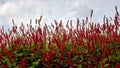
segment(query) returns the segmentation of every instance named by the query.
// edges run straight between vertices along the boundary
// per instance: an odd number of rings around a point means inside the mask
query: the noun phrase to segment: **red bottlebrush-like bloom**
[[[4,54],[0,53],[0,62],[1,60],[3,55]]]
[[[18,63],[18,67],[21,68],[26,68],[26,61],[21,61]]]
[[[42,60],[45,61],[49,60],[47,58],[47,52],[44,52],[42,56]]]
[[[59,47],[58,45],[60,53],[63,53],[64,51],[64,44],[60,44]]]
[[[38,21],[39,26],[42,19],[42,17],[41,15],[39,20]]]
[[[48,52],[45,51],[42,56],[42,60],[44,61],[48,61],[52,60],[53,55],[54,57],[54,52],[51,50]]]
[[[1,43],[3,38],[2,37],[0,34],[0,43]],[[0,45],[1,45],[2,44],[0,44]]]
[[[7,64],[3,64],[5,65],[0,66],[2,68],[9,68]]]
[[[12,56],[13,56],[11,51],[10,50],[6,50],[6,55],[11,63],[14,62],[12,60]]]
[[[120,64],[118,63],[117,63],[113,65],[112,68],[120,68]]]
[[[54,53],[51,49],[48,53],[49,60],[53,60],[52,59],[54,55]]]
[[[87,45],[88,52],[90,52],[91,49],[90,42],[88,42]]]
[[[119,22],[118,21],[118,17],[116,15],[114,21],[115,26],[118,26]]]
[[[93,16],[93,10],[91,10],[90,18],[91,17]]]

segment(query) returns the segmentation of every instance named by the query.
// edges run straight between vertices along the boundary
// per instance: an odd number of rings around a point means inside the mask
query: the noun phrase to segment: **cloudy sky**
[[[115,13],[114,7],[115,5],[118,6],[118,10],[120,10],[120,0],[0,0],[0,29],[3,24],[5,27],[6,28],[10,27],[12,23],[12,19],[14,19],[16,24],[19,25],[20,25],[21,21],[22,22],[25,24],[29,23],[29,21],[30,19],[35,20],[35,19],[40,17],[42,14],[43,18],[42,22],[49,23],[53,22],[55,20],[59,20],[61,19],[65,21],[68,20],[73,20],[77,18],[83,19],[84,18],[87,16],[90,16],[90,12],[92,8],[94,10],[93,21],[95,21],[100,22],[105,14],[106,16],[110,17],[113,17]]]

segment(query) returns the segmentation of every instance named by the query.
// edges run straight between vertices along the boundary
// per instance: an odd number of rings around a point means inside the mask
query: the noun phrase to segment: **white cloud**
[[[19,25],[20,25],[21,22],[25,22],[23,23],[25,24],[29,23],[30,18],[31,19],[35,20],[35,18],[39,18],[42,14],[43,15],[43,19],[42,22],[46,22],[47,23],[51,22],[50,23],[54,21],[55,18],[57,20],[62,19],[67,20],[69,19],[76,20],[75,18],[79,17],[80,18],[85,18],[85,17],[90,15],[90,10],[93,9],[94,11],[94,16],[93,14],[94,19],[92,20],[97,21],[101,21],[101,20],[105,14],[108,16],[113,16],[115,11],[114,10],[114,6],[117,5],[119,10],[120,10],[120,5],[119,0],[10,0],[12,1],[8,0],[2,1],[4,0],[0,1],[0,26],[3,25],[10,24],[13,17],[14,20],[15,18],[15,23]],[[5,22],[7,23],[4,23]]]
[[[3,16],[6,21],[7,19],[7,22],[11,22],[12,18],[15,19],[16,24],[20,25],[21,21],[22,22],[23,20],[24,24],[28,23],[30,19],[36,20],[35,19],[36,17],[40,17],[42,14],[45,18],[44,19],[46,19],[46,17],[48,17],[51,13],[51,11],[44,2],[36,0],[37,1],[27,0],[21,0],[17,1],[8,1],[1,6],[0,7],[1,8],[3,9],[0,9],[1,13],[0,11],[0,15],[2,18]]]
[[[0,15],[5,15],[14,14],[17,9],[17,5],[14,3],[9,1],[7,2],[0,7],[0,9],[1,7],[0,12],[1,10]],[[12,10],[13,9],[15,10]]]

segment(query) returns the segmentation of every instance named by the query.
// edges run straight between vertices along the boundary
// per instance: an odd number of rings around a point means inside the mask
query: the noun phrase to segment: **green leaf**
[[[49,51],[49,49],[48,45],[45,45],[46,51]]]
[[[33,62],[33,66],[37,66],[38,64],[38,62]]]
[[[40,59],[37,61],[32,63],[32,65],[28,68],[37,68],[37,67],[39,63]]]
[[[29,57],[28,56],[27,61],[29,67],[32,63],[34,59],[35,58]]]
[[[117,56],[120,56],[120,51],[118,51],[116,52]]]
[[[7,57],[3,56],[3,59],[2,63],[5,64],[9,62],[9,59]]]
[[[6,64],[10,67],[12,67],[12,65],[7,57],[3,56],[3,60],[2,63],[5,64]]]
[[[34,42],[32,42],[31,46],[34,46]]]
[[[79,46],[75,47],[77,48],[78,53],[80,53],[81,47]]]
[[[80,64],[75,67],[77,68],[82,68],[82,64],[81,66]]]
[[[28,45],[25,46],[27,47],[25,48],[30,49],[30,46]]]
[[[104,66],[105,68],[109,66],[111,64],[105,64]]]
[[[68,45],[68,49],[71,49],[72,47],[72,43],[69,43]]]
[[[104,63],[109,59],[107,58],[105,58],[103,59]]]
[[[73,60],[77,60],[78,56],[74,56],[73,59]]]

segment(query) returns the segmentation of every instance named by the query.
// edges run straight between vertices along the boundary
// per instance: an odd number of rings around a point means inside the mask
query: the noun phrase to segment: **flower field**
[[[61,19],[60,22],[59,22],[55,20],[53,25],[53,23],[50,25],[45,24],[45,25],[41,27],[41,22],[42,16],[38,19],[35,20],[35,26],[32,25],[32,19],[29,24],[25,25],[22,22],[20,27],[17,26],[14,22],[14,20],[12,20],[13,24],[12,28],[8,30],[7,34],[4,30],[4,27],[0,28],[0,68],[95,68],[120,68],[120,21],[119,14],[116,6],[116,12],[115,17],[108,19],[110,18],[104,17],[103,19],[103,23],[97,23],[91,22],[89,21],[91,17],[87,17],[83,20],[79,20],[79,18],[77,18],[77,23],[73,29],[73,24],[75,24],[71,21],[68,21],[65,26],[64,28],[63,23],[64,23]]]

